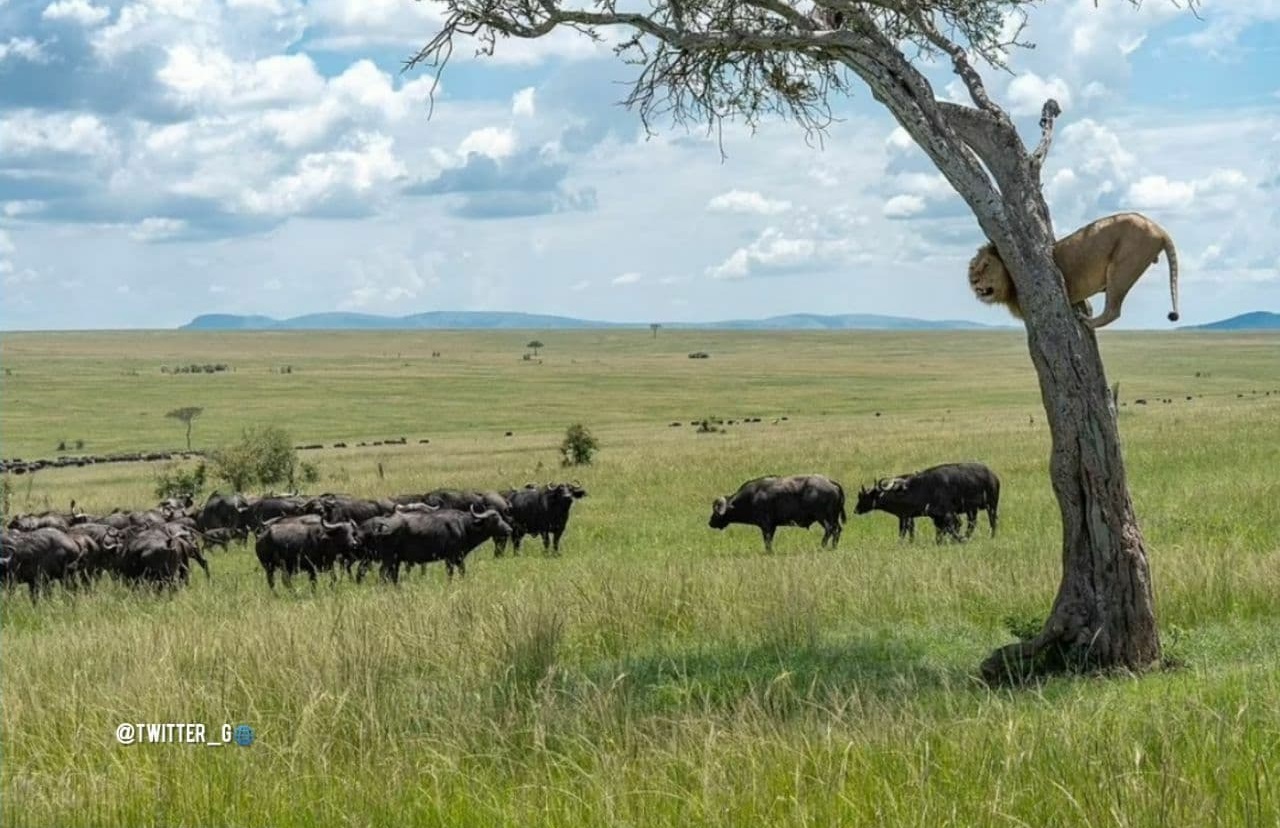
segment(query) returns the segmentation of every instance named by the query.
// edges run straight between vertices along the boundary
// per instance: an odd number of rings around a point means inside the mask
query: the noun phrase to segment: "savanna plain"
[[[496,560],[488,544],[471,553],[466,577],[447,582],[441,566],[414,571],[397,587],[369,579],[269,591],[249,545],[209,554],[213,577],[163,595],[105,582],[33,604],[23,589],[4,595],[2,612],[3,825],[321,826],[800,826],[1277,826],[1280,810],[1280,335],[1099,332],[1110,381],[1120,383],[1119,420],[1131,487],[1150,556],[1166,664],[1149,675],[1061,678],[1023,689],[989,689],[974,678],[981,658],[1046,616],[1060,577],[1060,524],[1048,477],[1049,435],[1023,333],[738,333],[629,330],[580,332],[388,333],[52,333],[3,336],[0,455],[35,459],[82,440],[85,454],[180,448],[186,435],[166,410],[200,405],[192,445],[212,449],[257,424],[285,426],[321,475],[308,489],[371,496],[449,487],[498,488],[577,477],[590,494],[575,505],[560,557],[545,557],[538,542]],[[991,539],[983,522],[970,543],[936,546],[926,524],[914,543],[899,543],[894,517],[851,514],[855,491],[875,478],[956,459],[984,461],[1002,477],[1001,530]],[[837,551],[818,549],[819,530],[781,529],[771,556],[752,527],[707,528],[712,500],[755,475],[822,472],[842,482],[850,497],[849,521]],[[90,512],[152,505],[158,464],[132,463],[45,470],[11,479],[12,512],[65,508],[72,497]],[[257,732],[253,746],[117,745],[118,722],[250,723]],[[593,465],[562,470],[556,445],[572,422],[587,424],[602,444]],[[167,375],[160,366],[224,361],[233,372]],[[718,433],[697,433],[692,421],[737,420]],[[546,343],[536,360],[520,358],[533,337]],[[405,436],[406,445],[355,446]]]

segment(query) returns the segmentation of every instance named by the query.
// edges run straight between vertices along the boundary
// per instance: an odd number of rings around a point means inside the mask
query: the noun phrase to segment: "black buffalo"
[[[444,509],[428,512],[404,512],[391,517],[372,528],[383,577],[398,583],[400,565],[405,564],[423,564],[442,560],[451,579],[455,571],[465,576],[465,556],[484,541],[494,538],[511,536],[512,528],[497,510],[476,508],[466,511]],[[363,577],[368,563],[363,561],[356,578]]]
[[[299,516],[304,514],[309,499],[294,495],[288,496],[268,496],[260,498],[250,503],[244,514],[248,520],[248,526],[253,529],[259,529],[274,519]]]
[[[715,499],[709,527],[721,530],[734,523],[760,527],[767,552],[772,552],[772,541],[777,528],[783,526],[799,526],[807,529],[816,522],[825,530],[820,546],[825,548],[828,542],[835,548],[842,533],[842,526],[846,519],[844,490],[840,484],[822,475],[813,474],[781,477],[764,477],[745,482],[734,494]]]
[[[355,556],[360,548],[355,525],[349,522],[330,523],[317,515],[293,518],[286,517],[274,520],[258,535],[255,547],[257,556],[266,574],[269,589],[275,589],[275,570],[283,569],[285,585],[291,587],[293,575],[300,569],[307,571],[314,589],[319,569],[334,572],[334,565],[341,558]]]
[[[527,485],[522,489],[505,492],[503,496],[510,504],[513,534],[512,539],[514,549],[518,552],[523,538],[527,535],[539,535],[544,545],[544,552],[551,550],[558,554],[562,535],[566,530],[571,507],[576,500],[586,497],[588,493],[577,481],[566,483],[549,483],[545,486]]]
[[[343,495],[326,494],[308,501],[303,508],[306,513],[323,515],[329,522],[351,522],[359,524],[371,518],[392,513],[395,509],[396,503],[389,499],[375,500],[354,498]]]
[[[196,514],[196,526],[202,531],[221,529],[231,529],[235,530],[248,528],[248,512],[252,501],[238,493],[223,495],[215,490]]]
[[[891,479],[881,479],[870,489],[860,488],[855,514],[864,514],[873,510],[885,511],[899,518],[899,537],[914,537],[914,517],[929,517],[934,523],[939,544],[947,536],[960,543],[973,535],[979,510],[986,510],[993,538],[997,529],[1000,486],[998,477],[985,465],[978,463],[950,463],[936,466]],[[966,534],[960,535],[958,516],[962,514],[968,518]]]
[[[482,511],[491,509],[498,512],[506,522],[514,527],[512,507],[509,501],[503,494],[493,491],[438,489],[424,494],[420,502],[432,508],[465,511],[478,510]],[[500,557],[504,554],[508,538],[504,536],[494,536],[494,557]]]
[[[77,574],[82,556],[81,546],[63,530],[51,527],[45,527],[27,532],[0,531],[0,579],[5,585],[24,584],[28,587],[32,601],[36,601],[41,591],[46,590],[51,582],[57,581],[66,586],[72,585],[71,579]]]

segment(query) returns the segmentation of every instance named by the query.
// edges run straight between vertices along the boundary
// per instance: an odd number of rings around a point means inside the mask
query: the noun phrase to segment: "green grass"
[[[562,477],[555,445],[569,422],[583,420],[603,443],[595,465],[575,472],[591,494],[575,508],[562,557],[473,555],[466,578],[448,585],[442,571],[414,572],[399,589],[365,582],[270,594],[249,548],[212,555],[213,579],[171,596],[140,595],[114,585],[32,606],[24,592],[6,596],[2,612],[3,825],[544,825],[1273,826],[1280,822],[1280,490],[1280,339],[1274,336],[1101,333],[1110,379],[1122,383],[1121,425],[1131,486],[1148,544],[1166,653],[1182,666],[1138,678],[1059,679],[1025,692],[991,691],[974,681],[976,665],[1016,624],[1046,615],[1059,579],[1059,521],[1047,478],[1048,434],[1021,334],[743,334],[647,332],[548,334],[541,365],[518,359],[531,334],[64,334],[3,337],[2,455],[51,456],[58,440],[84,439],[90,453],[178,446],[183,429],[161,415],[179,405],[205,405],[194,442],[208,448],[261,421],[285,425],[299,443],[410,438],[407,446],[305,452],[323,473],[316,487],[370,495],[449,485],[490,486]],[[769,557],[755,529],[706,527],[712,499],[758,473],[827,472],[851,489],[876,477],[950,459],[982,459],[1003,477],[1001,535],[957,547],[897,543],[895,520],[883,514],[852,518],[837,552],[818,550],[819,533],[782,530]],[[91,510],[151,503],[155,465],[125,464],[47,471],[15,480],[15,509],[61,507],[73,496]],[[251,748],[115,744],[119,721],[249,722],[258,738]],[[229,361],[227,376],[161,376],[160,363]],[[698,435],[688,422],[708,415],[765,420]]]

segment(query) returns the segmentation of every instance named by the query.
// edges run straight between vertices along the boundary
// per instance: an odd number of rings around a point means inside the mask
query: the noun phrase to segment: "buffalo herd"
[[[489,491],[445,489],[373,499],[336,494],[251,496],[213,492],[203,505],[171,498],[150,509],[90,515],[71,504],[71,511],[14,516],[0,535],[0,578],[5,586],[26,585],[34,601],[54,581],[70,588],[88,587],[105,575],[130,584],[177,586],[187,584],[193,563],[210,577],[204,552],[253,537],[256,554],[272,591],[279,573],[288,587],[297,572],[305,572],[314,586],[321,571],[336,579],[340,568],[360,582],[375,563],[386,581],[398,582],[403,569],[434,562],[444,563],[448,576],[464,575],[466,555],[487,541],[493,541],[495,558],[519,550],[524,537],[540,537],[545,553],[559,553],[573,503],[588,494],[577,481]],[[914,519],[930,518],[938,540],[965,541],[973,535],[979,511],[986,511],[992,535],[996,533],[1000,485],[996,474],[980,463],[952,463],[884,479],[858,491],[853,513],[884,511],[898,518],[899,537],[914,539]],[[847,518],[845,490],[840,483],[820,474],[750,479],[733,493],[714,499],[709,525],[716,530],[738,523],[758,527],[769,553],[779,526],[822,527],[821,547],[837,547]],[[961,516],[968,519],[962,534]]]
[[[397,582],[402,567],[443,561],[449,575],[465,573],[465,556],[487,540],[494,540],[495,558],[504,554],[509,544],[517,554],[525,537],[540,537],[545,551],[559,553],[573,503],[588,494],[577,481],[527,486],[501,492],[444,489],[377,499],[362,499],[339,494],[250,496],[215,492],[200,507],[188,500],[167,499],[152,509],[91,515],[71,504],[70,511],[14,516],[0,535],[0,578],[6,586],[27,585],[33,600],[54,581],[70,588],[90,586],[105,574],[127,583],[175,586],[187,583],[192,563],[210,575],[203,552],[254,536],[254,549],[272,590],[279,571],[287,585],[298,571],[306,572],[314,585],[319,571],[335,573],[338,564],[361,580],[369,567],[377,563],[384,578]]]

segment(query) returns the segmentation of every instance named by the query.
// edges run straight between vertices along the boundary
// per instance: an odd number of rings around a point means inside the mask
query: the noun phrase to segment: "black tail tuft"
[[[1180,318],[1178,312],[1169,312],[1168,317],[1169,321],[1173,322],[1177,322]]]

